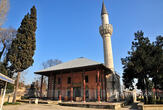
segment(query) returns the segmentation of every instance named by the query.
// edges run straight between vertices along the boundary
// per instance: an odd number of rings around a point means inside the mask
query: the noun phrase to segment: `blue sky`
[[[10,0],[10,10],[7,17],[4,27],[12,27],[16,29],[20,26],[21,21],[26,13],[30,11],[30,8],[34,5],[36,5],[37,11],[37,15],[38,21],[37,21],[36,44],[37,47],[35,53],[34,59],[35,61],[32,67],[30,67],[26,76],[26,83],[32,83],[34,76],[34,71],[42,69],[41,63],[49,59],[59,59],[64,62],[80,57],[85,57],[99,62],[103,62],[103,44],[102,39],[99,33],[99,27],[101,24],[101,16],[100,18],[102,4],[102,0]],[[110,22],[113,26],[112,44],[115,70],[121,75],[122,71],[121,58],[127,56],[127,51],[130,50],[132,40],[134,39],[134,33],[138,30],[143,30],[146,36],[148,36],[152,41],[156,39],[154,38],[159,35],[163,35],[163,0],[105,0],[105,4],[109,14],[109,18]]]

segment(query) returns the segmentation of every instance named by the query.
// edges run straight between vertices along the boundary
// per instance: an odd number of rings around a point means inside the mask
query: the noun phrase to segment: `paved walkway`
[[[100,109],[91,108],[87,108],[73,107],[69,107],[57,105],[51,104],[37,104],[39,105],[33,104],[23,104],[19,105],[10,105],[4,106],[4,109],[2,110],[98,110]],[[106,110],[108,109],[104,109],[102,110]]]
[[[4,109],[2,110],[109,110],[107,109],[102,109],[88,108],[75,107],[71,107],[63,106],[52,104],[22,104],[20,105],[10,105],[4,106]],[[121,110],[137,110],[136,108],[136,104],[134,104],[132,105],[123,107]]]

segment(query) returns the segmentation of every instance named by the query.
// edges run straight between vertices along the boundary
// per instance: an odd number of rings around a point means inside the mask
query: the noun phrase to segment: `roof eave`
[[[55,70],[42,71],[38,72],[34,72],[35,74],[46,75],[46,73],[53,72],[63,71],[66,70],[64,71],[68,70],[72,70],[75,69],[73,70],[78,69],[83,69],[84,71],[84,68],[95,67],[96,66],[100,66],[104,68],[104,69],[110,73],[111,71],[112,73],[112,71],[101,63],[101,64],[92,65],[80,67],[72,68],[63,69]],[[97,68],[98,70],[98,67]]]

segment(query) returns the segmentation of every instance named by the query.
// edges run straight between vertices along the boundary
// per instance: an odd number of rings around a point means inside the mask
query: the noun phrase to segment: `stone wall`
[[[106,78],[107,82],[107,101],[119,101],[119,97],[121,93],[120,78],[117,74],[109,74],[109,76],[108,74]]]
[[[146,105],[143,103],[139,103],[138,106],[138,110],[163,110],[163,104],[150,104]]]
[[[5,102],[10,102],[11,103],[13,99],[13,95],[6,95],[4,101]],[[21,96],[17,96],[16,99],[17,100],[21,100]],[[2,98],[0,95],[0,100],[1,102]]]

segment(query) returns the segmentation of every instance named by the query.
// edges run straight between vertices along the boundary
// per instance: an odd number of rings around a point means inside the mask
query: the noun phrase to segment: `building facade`
[[[54,66],[34,73],[38,74],[48,76],[48,98],[53,99],[63,100],[80,101],[99,101],[103,100],[110,101],[117,100],[120,94],[120,79],[119,75],[115,72],[114,68],[112,50],[111,40],[111,36],[113,31],[113,28],[111,24],[109,24],[109,16],[103,1],[101,14],[102,24],[99,29],[101,35],[103,39],[104,57],[104,64],[100,63],[84,58],[80,58],[64,63]]]
[[[101,63],[96,62],[88,59],[86,58],[77,58],[77,59],[64,63],[56,65],[56,66],[48,68],[44,70],[36,72],[34,73],[43,75],[48,76],[48,98],[51,99],[57,100],[74,101],[102,101],[106,100],[106,75],[111,72],[111,70],[107,68]]]

